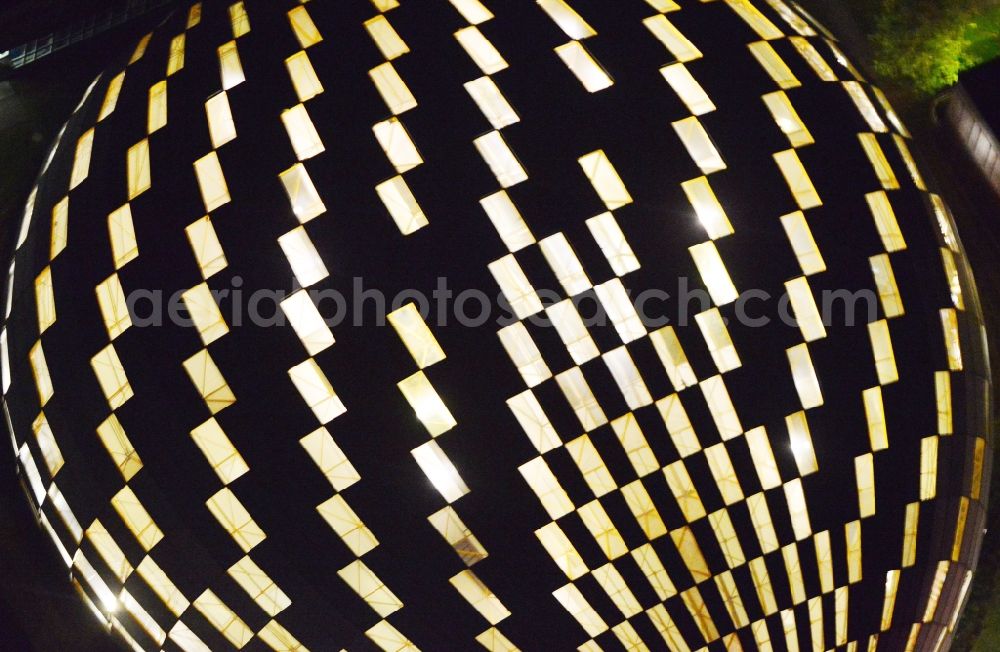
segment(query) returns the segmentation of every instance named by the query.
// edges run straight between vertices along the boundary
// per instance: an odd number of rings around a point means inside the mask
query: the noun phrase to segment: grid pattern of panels
[[[978,301],[949,208],[925,183],[908,145],[909,134],[880,90],[866,81],[824,30],[783,0],[630,0],[610,10],[596,0],[270,2],[221,0],[190,5],[125,52],[118,67],[97,78],[59,136],[26,209],[10,274],[1,347],[5,413],[32,498],[86,601],[136,650],[456,649],[704,650],[941,650],[948,642],[969,587],[982,529],[991,444],[983,413],[989,394]],[[499,293],[510,319],[471,328],[444,323],[402,290],[432,291],[438,278]],[[386,328],[330,326],[325,290],[348,291],[356,274],[391,296]],[[795,326],[751,327],[740,294],[754,288],[785,299],[764,315],[792,317]],[[272,309],[290,329],[247,324],[240,290],[275,290]],[[868,311],[846,308],[857,324],[822,318],[834,290],[877,296]],[[638,300],[679,278],[701,291],[698,308]],[[190,323],[154,326],[142,303],[158,293]]]

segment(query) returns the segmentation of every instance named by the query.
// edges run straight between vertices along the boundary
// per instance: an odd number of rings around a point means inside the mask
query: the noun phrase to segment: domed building
[[[977,292],[951,214],[913,159],[907,131],[884,97],[844,56],[833,36],[785,0],[342,0],[206,0],[177,11],[95,80],[55,143],[26,209],[8,279],[1,345],[5,413],[30,499],[93,614],[137,650],[756,650],[946,651],[968,592],[984,528],[991,456],[989,371]]]

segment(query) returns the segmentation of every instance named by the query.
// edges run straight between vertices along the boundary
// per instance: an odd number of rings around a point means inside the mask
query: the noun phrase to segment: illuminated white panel
[[[450,578],[450,582],[462,596],[491,624],[495,625],[510,615],[510,611],[506,608],[492,591],[470,570],[465,570]]]
[[[250,27],[249,18],[246,12],[243,1],[239,1],[229,6],[229,15],[234,38],[238,38],[250,32]]]
[[[298,159],[302,161],[315,156],[323,152],[325,148],[304,104],[299,104],[281,113],[281,118],[287,132],[290,141]]]
[[[230,194],[217,153],[214,150],[194,163],[195,170],[206,211],[210,212],[219,207],[230,202]]]
[[[608,630],[608,626],[601,616],[589,603],[581,592],[574,584],[570,583],[552,593],[555,598],[579,623],[584,630],[589,636],[594,637]]]
[[[573,511],[574,505],[543,458],[539,456],[528,462],[521,465],[518,469],[539,500],[551,519],[556,520]]]
[[[795,319],[806,342],[811,342],[826,337],[826,330],[807,278],[803,276],[794,279],[785,283],[785,288],[791,304]]]
[[[542,240],[538,243],[545,258],[568,296],[575,296],[590,289],[592,285],[583,267],[564,234],[557,233]]]
[[[704,228],[709,238],[716,239],[732,234],[734,230],[721,204],[718,200],[706,177],[700,177],[681,183],[682,187],[701,224]],[[723,162],[721,170],[726,166]],[[703,166],[702,170],[706,171]]]
[[[730,457],[724,444],[720,443],[705,449],[705,456],[714,479],[724,502],[729,505],[743,501],[744,495]]]
[[[876,108],[867,95],[862,84],[856,81],[844,81],[843,86],[860,113],[873,131],[883,133],[889,130],[881,118]]]
[[[402,608],[403,604],[375,574],[372,570],[360,560],[356,560],[338,571],[338,574],[344,582],[362,598],[374,611],[384,618]]]
[[[801,119],[784,91],[777,91],[763,95],[763,99],[778,126],[788,138],[792,147],[800,147],[814,143],[814,139]]]
[[[390,61],[369,70],[369,75],[386,104],[391,112],[398,115],[418,106],[416,100]]]
[[[682,460],[679,460],[663,468],[667,483],[679,506],[687,522],[692,522],[705,517],[706,513],[699,494]]]
[[[576,415],[585,431],[594,430],[607,422],[607,418],[604,412],[586,381],[580,367],[574,367],[557,375],[556,380],[565,397]]]
[[[638,477],[644,477],[659,470],[661,466],[649,445],[634,415],[630,412],[610,422]]]
[[[32,424],[32,429],[50,477],[54,478],[64,464],[64,459],[56,441],[55,437],[44,413],[40,413]],[[55,486],[53,483],[50,488]]]
[[[823,404],[823,396],[807,345],[803,343],[787,349],[786,352],[792,373],[794,383],[802,405],[806,409],[817,407]]]
[[[617,276],[623,276],[640,268],[640,264],[612,212],[605,212],[586,221],[588,228]]]
[[[92,128],[82,134],[77,142],[70,178],[69,189],[74,189],[88,177],[92,153],[94,137],[94,129]]]
[[[471,531],[462,521],[454,509],[449,505],[428,516],[428,520],[431,524],[453,548],[468,567],[487,557],[488,553]]]
[[[244,552],[248,552],[264,540],[266,535],[253,519],[248,511],[228,487],[224,487],[206,501],[208,509]]]
[[[116,107],[124,81],[125,71],[122,71],[110,80],[97,120],[98,122],[102,121],[113,113]]]
[[[307,48],[322,41],[322,37],[304,6],[299,6],[290,10],[287,14],[292,29],[302,48]]]
[[[535,535],[554,561],[570,580],[576,579],[586,574],[588,570],[586,565],[576,549],[563,531],[556,522],[550,522],[549,524],[535,531]]]
[[[962,353],[960,344],[957,314],[954,309],[941,309],[940,316],[944,338],[945,349],[948,357],[949,367],[951,371],[961,371],[963,367]]]
[[[324,89],[306,52],[300,51],[286,58],[285,64],[300,102],[305,102],[322,93]]]
[[[147,553],[162,539],[164,535],[132,489],[126,485],[110,501],[126,526]]]
[[[50,243],[50,259],[55,259],[58,254],[64,249],[67,243],[68,229],[69,197],[65,196],[53,206],[51,223],[52,223]]]
[[[619,175],[603,150],[597,150],[579,158],[578,160],[585,174],[591,182],[598,194],[609,210],[615,210],[633,202],[633,200]]]
[[[56,312],[51,267],[45,266],[35,279],[34,284],[39,331],[40,334],[56,322]]]
[[[808,39],[797,36],[790,36],[789,40],[805,61],[813,70],[819,79],[825,82],[834,82],[838,81],[838,77],[836,73],[830,66],[819,52]]]
[[[580,507],[577,512],[584,525],[594,538],[602,552],[610,560],[619,558],[628,552],[628,548],[619,532],[614,525],[600,501],[595,499]]]
[[[388,120],[377,123],[373,126],[373,131],[380,145],[391,163],[399,175],[420,165],[423,161],[405,128],[397,117],[393,117]]]
[[[889,190],[894,190],[900,187],[898,180],[881,147],[875,134],[869,133],[861,133],[858,137],[875,173],[884,189]]]
[[[236,42],[235,40],[218,47],[218,55],[220,63],[220,69],[222,88],[224,90],[229,90],[245,81],[245,77],[238,51]]]
[[[130,480],[143,466],[142,462],[116,416],[113,412],[108,418],[97,427],[97,435],[126,481]]]
[[[364,26],[386,60],[392,60],[411,51],[410,49],[399,35],[385,16],[380,14],[364,22]]]
[[[721,306],[735,301],[738,297],[738,293],[731,279],[723,261],[713,241],[689,247],[689,251],[714,303]]]
[[[300,443],[336,491],[343,491],[357,482],[361,479],[360,475],[334,440],[325,427],[321,427],[300,439]]]
[[[520,213],[505,190],[501,190],[480,200],[481,205],[509,251],[515,252],[535,243],[535,239]]]
[[[692,116],[683,120],[673,122],[672,126],[693,160],[704,175],[726,169],[726,165],[711,138],[697,117]]]
[[[149,153],[149,144],[148,139],[142,139],[127,150],[127,177],[128,199],[132,200],[150,188],[151,184],[151,171]]]
[[[737,437],[743,432],[742,426],[723,379],[722,375],[717,375],[700,382],[699,386],[711,412],[715,424],[721,436],[724,441]]]
[[[676,392],[697,384],[697,379],[676,334],[675,329],[671,326],[667,326],[649,334],[656,352],[662,363]]]
[[[414,303],[409,303],[388,314],[388,320],[410,353],[419,368],[423,369],[445,359],[446,355]]]
[[[790,445],[800,476],[805,476],[815,472],[819,469],[805,412],[800,411],[785,417],[785,421],[789,436]]]
[[[684,103],[693,115],[699,116],[716,110],[716,106],[708,95],[683,63],[674,63],[661,68],[660,72],[671,87]]]
[[[577,78],[588,92],[595,93],[614,85],[611,77],[579,41],[571,41],[554,49],[556,53],[566,66]]]
[[[178,617],[188,608],[189,602],[177,587],[151,557],[146,556],[136,568],[137,572],[170,611]]]
[[[515,258],[511,253],[487,265],[489,269],[514,313],[520,319],[525,319],[539,312],[543,309],[541,301]]]
[[[300,223],[305,223],[325,212],[326,208],[305,166],[301,163],[297,163],[279,175],[294,212]]]
[[[634,410],[653,404],[653,399],[639,371],[625,346],[621,346],[601,355],[604,361],[630,409]]]
[[[780,88],[786,90],[802,85],[768,41],[758,41],[748,45],[751,53],[765,71],[777,84]]]
[[[765,16],[748,0],[725,0],[726,4],[730,6],[734,11],[760,38],[768,40],[778,39],[784,36],[783,32],[776,26]]]
[[[313,411],[320,424],[326,424],[346,412],[346,408],[336,394],[326,376],[314,359],[310,358],[288,370],[288,374],[305,402]]]
[[[507,400],[507,405],[531,442],[540,453],[545,453],[562,445],[558,434],[531,390],[525,391]]]
[[[825,262],[817,246],[803,212],[798,211],[781,217],[782,224],[804,274],[809,275],[821,272],[826,270]]]
[[[477,27],[471,26],[456,31],[454,36],[476,64],[485,75],[491,75],[507,68],[508,64],[494,46],[482,33]]]
[[[700,313],[695,316],[696,321],[709,349],[711,355],[716,366],[721,373],[727,372],[740,367],[741,363],[738,353],[732,341],[724,319],[717,307],[708,311]]]
[[[202,273],[203,278],[208,278],[227,267],[228,263],[217,235],[209,216],[204,216],[186,227],[185,232]]]
[[[371,531],[348,504],[341,494],[337,494],[316,507],[317,511],[355,556],[360,557],[378,546],[378,541]]]
[[[210,410],[214,414],[229,406],[237,400],[206,349],[203,349],[183,362],[183,365]]]
[[[205,105],[210,137],[214,148],[218,148],[236,138],[237,134],[227,94],[223,91],[214,95],[207,100]]]
[[[641,605],[618,570],[610,562],[593,571],[593,576],[604,590],[617,608],[627,619],[642,612]],[[632,634],[636,634],[630,624],[626,623],[615,627],[616,633],[621,638],[621,630],[623,626],[628,627]]]
[[[672,394],[655,402],[674,445],[682,458],[696,453],[701,450],[701,446],[684,408],[677,394]]]
[[[474,144],[496,178],[501,187],[508,188],[528,179],[528,175],[501,135],[499,131],[492,131],[485,135],[475,139]]]
[[[477,25],[492,19],[494,17],[491,11],[478,0],[448,0],[461,14],[466,21],[473,25]]]
[[[874,473],[874,460],[872,452],[855,458],[855,469],[859,509],[859,515],[861,519],[875,515],[876,510],[876,503]]]
[[[879,295],[881,304],[886,318],[898,317],[904,314],[904,308],[892,267],[890,258],[888,254],[882,254],[868,258]],[[951,254],[950,250],[942,248],[942,252]]]
[[[774,153],[773,157],[784,177],[792,194],[800,209],[804,210],[822,205],[822,201],[817,192],[795,149]]]
[[[224,484],[228,484],[249,471],[249,467],[242,456],[214,418],[211,418],[192,430],[191,435],[192,439],[202,452],[213,469]]]
[[[465,88],[494,129],[498,129],[517,123],[520,119],[491,77],[485,76],[464,84]]]
[[[110,407],[115,410],[120,407],[133,396],[133,391],[125,374],[125,370],[113,345],[109,344],[91,359],[91,365]]]
[[[647,332],[643,323],[636,310],[631,298],[620,279],[616,278],[593,287],[605,312],[610,319],[623,343],[628,343],[646,336]]]
[[[326,278],[329,273],[323,261],[304,228],[300,226],[277,238],[282,249],[300,286],[308,287]]]
[[[457,423],[449,410],[423,371],[419,371],[398,383],[399,389],[414,411],[417,417],[426,428],[432,437],[436,437],[455,427]]]
[[[95,519],[85,533],[86,538],[91,542],[103,560],[116,578],[124,583],[134,570],[124,552],[99,520]],[[78,550],[77,556],[74,560],[74,565],[78,564],[78,559],[82,557],[82,552]],[[112,605],[116,604],[116,600],[112,600]]]
[[[307,292],[303,290],[299,290],[281,301],[280,305],[289,322],[310,356],[314,355],[334,344],[334,337],[328,326]]]
[[[523,322],[516,322],[499,330],[498,335],[505,349],[524,380],[528,387],[534,387],[553,376]]]
[[[212,292],[206,283],[202,283],[182,293],[182,299],[194,325],[198,331],[204,345],[207,345],[228,333],[229,329],[220,311]]]
[[[745,435],[753,463],[763,489],[772,489],[780,486],[782,482],[780,474],[766,430],[762,425],[747,431]]]
[[[784,490],[794,532],[797,542],[809,537],[812,533],[805,496],[801,479],[796,479],[783,485]]]
[[[454,502],[470,491],[453,464],[435,440],[431,440],[411,451],[418,464],[433,485],[449,503]]]
[[[151,134],[167,125],[167,81],[160,81],[150,87],[149,92],[149,101],[147,121],[147,132]]]
[[[566,299],[546,308],[546,313],[567,349],[575,364],[580,365],[597,357],[600,353],[571,299]],[[544,366],[539,353],[537,362]],[[549,372],[546,366],[544,371]],[[501,332],[510,328],[506,327]]]
[[[892,384],[898,380],[898,375],[888,323],[885,319],[867,324],[871,343],[875,365],[880,385]]]
[[[244,590],[264,612],[273,617],[291,605],[291,600],[266,573],[249,556],[245,556],[227,570],[228,573]]]
[[[429,223],[423,211],[402,176],[397,176],[376,186],[376,191],[392,218],[403,235],[409,235],[423,227]]]
[[[702,54],[695,45],[684,36],[663,14],[645,18],[643,23],[653,36],[663,44],[679,62],[688,62],[700,58]]]
[[[206,590],[191,604],[235,647],[241,649],[253,638],[253,630],[229,607],[214,593],[210,590]]]
[[[584,39],[596,35],[596,31],[564,0],[536,0],[538,4],[570,39]]]

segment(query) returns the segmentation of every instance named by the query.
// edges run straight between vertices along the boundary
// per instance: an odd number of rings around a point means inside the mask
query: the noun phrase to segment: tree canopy
[[[874,67],[879,74],[922,94],[934,93],[954,83],[960,71],[978,64],[1000,53],[1000,0],[855,0],[854,4],[863,17],[874,49]]]

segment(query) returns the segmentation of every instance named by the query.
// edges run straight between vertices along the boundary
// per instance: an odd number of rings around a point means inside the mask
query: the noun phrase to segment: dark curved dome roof
[[[989,464],[988,381],[978,297],[951,216],[918,173],[904,128],[882,95],[849,64],[832,39],[781,0],[293,1],[202,2],[173,15],[97,79],[60,136],[28,206],[10,276],[2,343],[4,405],[31,497],[95,613],[142,650],[662,649],[944,650],[966,594],[981,539]]]

